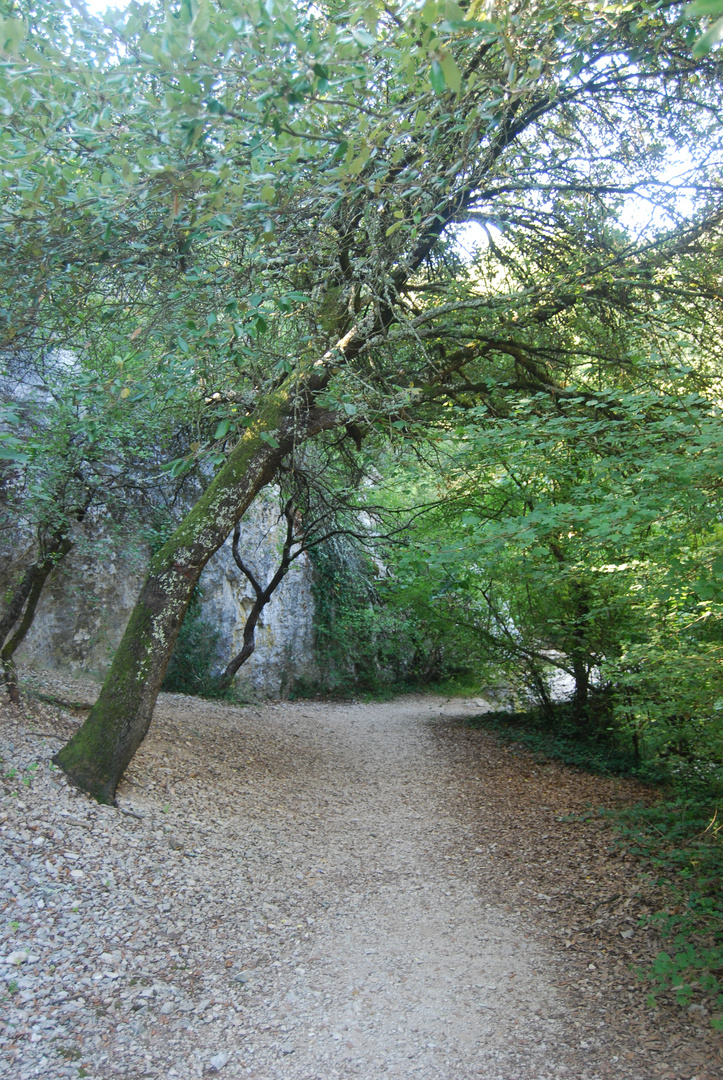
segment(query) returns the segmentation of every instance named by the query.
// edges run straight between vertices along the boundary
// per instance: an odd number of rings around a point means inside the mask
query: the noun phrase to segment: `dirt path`
[[[10,1019],[0,1038],[0,1058],[11,1077],[186,1078],[217,1071],[225,1077],[295,1080],[392,1077],[425,1080],[529,1080],[667,1077],[709,1080],[718,1075],[717,1040],[701,1027],[664,1016],[677,1045],[659,1048],[661,1015],[648,1024],[640,990],[625,987],[624,1013],[616,1013],[560,918],[567,900],[552,901],[534,829],[509,863],[503,855],[524,807],[514,778],[520,770],[488,736],[450,721],[477,706],[416,697],[381,705],[284,704],[242,709],[164,695],[152,730],[119,793],[120,813],[77,796],[45,763],[73,723],[48,706],[5,714],[3,758],[19,768],[2,801],[7,893],[0,976],[15,984],[3,1007]],[[70,687],[76,700],[88,687]],[[577,774],[567,773],[571,793]]]

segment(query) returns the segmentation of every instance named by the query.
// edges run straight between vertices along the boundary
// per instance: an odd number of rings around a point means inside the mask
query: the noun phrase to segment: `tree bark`
[[[589,673],[585,657],[575,651],[572,656],[573,671],[575,683],[573,699],[573,709],[575,721],[580,728],[585,727],[588,722],[587,708],[589,697]]]
[[[589,604],[584,586],[577,584],[574,586],[575,608],[575,618],[572,629],[573,645],[571,656],[575,686],[573,698],[573,715],[578,728],[583,729],[590,723],[588,710],[590,673],[589,666],[589,647],[587,639],[587,622],[589,615]]]
[[[32,625],[39,600],[46,582],[55,567],[68,553],[72,547],[72,539],[59,530],[54,534],[50,545],[43,558],[37,560],[26,572],[10,603],[8,610],[0,623],[0,642],[2,649],[0,656],[8,695],[12,703],[19,704],[19,692],[17,674],[13,658],[15,652],[24,639]],[[22,612],[22,617],[20,623],[12,637],[6,638],[15,625]]]
[[[69,539],[64,529],[60,528],[53,534],[47,547],[40,543],[40,557],[26,570],[20,583],[15,591],[5,612],[0,620],[0,647],[3,644],[20,617],[24,607],[34,587],[38,576],[43,576],[43,583],[47,578],[54,565],[64,557],[70,547],[64,548]]]
[[[72,541],[67,536],[57,547],[52,556],[47,556],[41,564],[36,564],[34,579],[20,623],[15,632],[4,644],[0,656],[8,695],[12,703],[19,704],[19,691],[16,667],[14,661],[14,653],[25,638],[33,622],[39,600],[46,582],[58,562],[62,560],[72,548]]]
[[[272,480],[281,461],[297,443],[338,422],[329,413],[309,407],[328,377],[325,368],[318,366],[303,386],[305,397],[300,402],[297,379],[290,379],[269,397],[250,428],[246,431],[200,499],[152,561],[149,572],[98,699],[82,727],[53,759],[72,782],[102,803],[113,803],[119,780],[148,731],[155,703],[193,590],[207,561],[218,550],[261,489]]]

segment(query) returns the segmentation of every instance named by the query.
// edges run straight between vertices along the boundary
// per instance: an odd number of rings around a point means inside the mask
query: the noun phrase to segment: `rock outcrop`
[[[68,670],[102,676],[106,672],[129,618],[145,574],[149,555],[145,547],[122,540],[95,524],[92,537],[82,538],[65,562],[57,567],[46,587],[32,627],[16,656],[18,667]],[[307,556],[303,554],[294,564],[263,613],[256,632],[256,651],[238,674],[236,683],[247,686],[256,696],[275,697],[286,694],[298,678],[314,679],[312,568]],[[218,630],[218,667],[220,671],[240,648],[245,618],[252,602],[253,591],[233,560],[230,538],[209,562],[200,579],[202,617]],[[240,549],[260,581],[265,582],[273,572],[283,538],[277,500],[271,495],[257,502],[243,522]]]

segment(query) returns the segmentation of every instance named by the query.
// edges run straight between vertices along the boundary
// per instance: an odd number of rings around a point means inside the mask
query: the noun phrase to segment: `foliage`
[[[723,3],[719,0],[695,0],[695,2],[687,5],[686,14],[694,17],[699,16],[706,18],[712,17],[713,21],[696,42],[693,51],[693,55],[704,55],[723,38]]]
[[[684,184],[697,239],[717,220],[713,185],[718,150],[708,116],[719,73],[716,63],[689,57],[690,25],[643,3],[634,18],[626,5],[527,4],[523,19],[503,5],[439,3],[317,5],[303,12],[295,5],[135,4],[97,20],[61,2],[27,10],[21,2],[7,5],[7,57],[0,79],[4,116],[0,262],[8,294],[3,313],[6,341],[23,343],[29,334],[71,345],[100,331],[134,372],[121,392],[181,400],[204,416],[197,438],[172,463],[180,471],[202,455],[217,464],[281,372],[301,372],[353,332],[359,344],[329,372],[324,402],[349,417],[400,424],[436,371],[441,351],[453,362],[443,382],[458,382],[463,360],[473,376],[502,381],[515,370],[502,362],[511,333],[581,308],[625,307],[629,319],[652,274],[660,276],[665,243],[685,236],[680,184],[667,178],[666,153],[677,144],[692,148],[696,169]],[[485,289],[458,270],[452,257],[431,255],[444,228],[473,219],[495,235]],[[673,227],[633,243],[611,224],[628,195],[650,201]],[[513,281],[500,229],[528,264],[524,280]],[[152,371],[162,373],[164,389],[148,387]],[[685,273],[665,285],[671,293],[684,284]],[[633,131],[639,153],[631,154],[627,132]],[[709,140],[705,161],[693,148]],[[646,66],[645,91],[636,76]]]
[[[600,775],[633,776],[662,786],[655,801],[606,813],[626,850],[643,860],[666,897],[666,905],[649,919],[667,944],[651,964],[637,972],[650,986],[651,1004],[662,993],[672,992],[678,1004],[685,1006],[701,994],[718,1010],[723,1012],[723,889],[723,855],[719,809],[723,792],[723,766],[704,761],[692,762],[688,769],[652,768],[637,755],[630,743],[626,749],[612,731],[592,733],[582,737],[565,707],[558,706],[555,719],[536,711],[526,713],[488,712],[468,721],[471,726],[489,728],[502,740],[524,744],[540,760],[551,758]],[[720,1015],[711,1020],[714,1027],[723,1027]]]
[[[317,683],[298,682],[294,695],[322,693],[345,697],[365,692],[377,696],[420,688],[439,678],[444,670],[442,641],[432,636],[417,612],[407,605],[400,605],[385,598],[384,568],[369,550],[343,536],[308,549],[313,567],[315,659],[320,675]]]
[[[320,672],[319,685],[313,690],[344,696],[359,691],[379,691],[388,680],[383,661],[389,657],[388,621],[380,611],[375,579],[375,569],[364,552],[346,541],[335,539],[312,549],[310,553],[313,569],[315,659]],[[395,665],[401,661],[401,647],[395,647],[392,652]],[[296,693],[313,689],[301,685],[295,688]]]
[[[536,756],[558,760],[570,766],[603,776],[640,776],[641,760],[630,743],[621,745],[614,733],[598,730],[581,734],[568,704],[556,704],[551,713],[538,710],[519,712],[505,710],[488,712],[469,720],[469,726],[490,729],[502,741],[522,744]],[[654,779],[646,769],[645,780]],[[655,779],[661,780],[663,776],[659,775]]]
[[[171,658],[162,687],[164,691],[211,698],[218,696],[218,685],[217,670],[219,661],[218,648],[220,629],[203,616],[200,590],[196,590],[192,597]]]
[[[678,782],[676,793],[651,807],[634,809],[621,814],[616,822],[628,850],[642,858],[651,866],[658,882],[670,897],[666,908],[653,916],[652,922],[670,944],[656,958],[652,966],[640,973],[651,983],[652,997],[671,989],[680,1005],[689,1004],[696,988],[712,1001],[719,1010],[723,1010],[723,893],[723,863],[718,808],[723,790],[723,769],[710,770],[703,767],[697,781]],[[723,1029],[723,1019],[714,1017],[713,1025]]]
[[[645,740],[651,755],[685,754],[719,739],[721,600],[718,570],[721,456],[723,448],[718,407],[707,395],[685,392],[685,379],[680,390],[580,391],[568,401],[551,404],[547,395],[508,400],[504,415],[479,405],[460,411],[461,425],[441,433],[433,465],[407,462],[404,484],[415,471],[434,499],[426,516],[417,520],[413,543],[397,560],[395,573],[400,589],[424,591],[439,620],[457,624],[476,645],[477,663],[494,663],[499,674],[527,687],[549,713],[552,701],[549,673],[561,670],[573,682],[578,723],[613,724],[640,747]]]

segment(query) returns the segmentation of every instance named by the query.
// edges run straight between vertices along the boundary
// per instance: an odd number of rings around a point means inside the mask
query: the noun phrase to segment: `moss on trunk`
[[[219,549],[260,490],[272,480],[283,457],[300,441],[337,422],[327,414],[298,406],[297,384],[290,381],[276,391],[229,456],[206,491],[162,548],[153,557],[148,575],[98,699],[82,727],[53,759],[74,784],[103,803],[113,803],[119,780],[148,731],[155,703],[193,590],[208,559]],[[272,445],[262,437],[272,433],[278,446]]]

